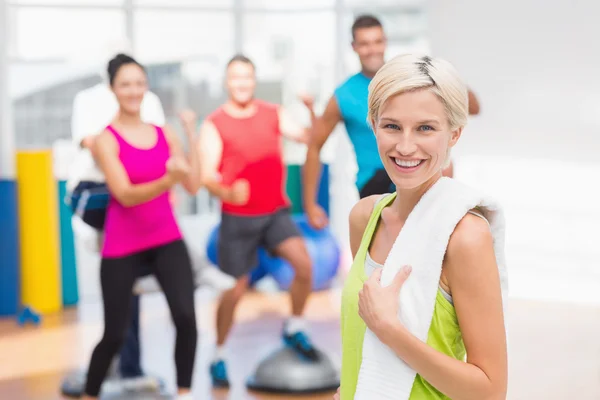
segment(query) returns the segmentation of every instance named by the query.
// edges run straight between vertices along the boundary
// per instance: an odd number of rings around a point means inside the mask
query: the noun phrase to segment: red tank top
[[[270,214],[290,205],[285,190],[286,169],[283,162],[282,145],[277,106],[272,104],[256,100],[257,111],[253,116],[245,118],[235,118],[226,113],[222,107],[211,114],[208,118],[215,126],[219,133],[223,144],[222,154],[219,170],[223,185],[228,186],[238,179],[246,179],[249,183],[250,190],[248,203],[244,205],[235,205],[223,202],[222,209],[224,213],[250,216]]]

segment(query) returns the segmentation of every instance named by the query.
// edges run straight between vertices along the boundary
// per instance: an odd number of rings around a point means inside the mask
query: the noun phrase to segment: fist
[[[243,179],[241,179],[233,182],[230,188],[226,201],[232,204],[239,205],[243,205],[247,203],[249,198],[250,189],[249,182]]]
[[[184,127],[190,129],[195,130],[197,120],[197,116],[195,112],[189,109],[187,109],[180,112],[179,115],[180,120]]]
[[[172,179],[176,182],[181,181],[189,172],[190,168],[186,160],[180,157],[172,157],[167,160],[166,167],[167,172]]]

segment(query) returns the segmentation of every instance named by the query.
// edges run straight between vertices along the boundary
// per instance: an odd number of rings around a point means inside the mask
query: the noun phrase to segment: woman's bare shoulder
[[[480,216],[468,212],[459,222],[451,236],[448,244],[446,256],[446,265],[452,269],[460,268],[463,273],[465,268],[477,268],[483,263],[478,263],[477,260],[485,259],[489,259],[494,252],[493,243],[493,237],[488,222]]]
[[[350,212],[349,218],[350,228],[352,230],[364,231],[372,213],[375,205],[379,199],[380,199],[385,195],[371,195],[360,200],[355,204]]]

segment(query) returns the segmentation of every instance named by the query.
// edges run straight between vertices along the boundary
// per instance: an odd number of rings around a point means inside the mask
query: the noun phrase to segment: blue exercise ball
[[[220,222],[213,229],[208,239],[206,253],[208,260],[213,264],[217,266],[219,265],[218,260],[218,242]],[[257,282],[268,274],[265,268],[260,263],[251,270],[249,283],[251,287]],[[267,252],[261,248],[259,250],[259,258],[264,256]]]
[[[316,230],[310,226],[305,215],[296,215],[292,217],[300,230],[305,241],[306,246],[312,262],[313,270],[313,290],[323,290],[330,287],[333,279],[337,273],[340,263],[340,249],[334,237],[329,229]],[[259,265],[265,269],[274,279],[282,290],[288,290],[294,277],[294,271],[290,264],[286,261],[277,257],[271,257],[266,251],[259,259]]]
[[[313,266],[313,290],[323,290],[330,287],[333,279],[337,273],[340,263],[340,248],[332,233],[328,228],[317,230],[311,227],[304,215],[293,215],[293,219],[301,232],[306,244]],[[282,290],[288,290],[295,274],[288,262],[278,257],[273,257],[263,248],[259,248],[258,256],[259,262],[250,275],[250,283],[253,284],[267,275],[272,276]],[[219,224],[212,231],[208,241],[207,250],[207,257],[213,264],[218,265],[218,234]]]

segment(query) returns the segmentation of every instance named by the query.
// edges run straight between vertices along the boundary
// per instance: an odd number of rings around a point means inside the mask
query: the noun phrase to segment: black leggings
[[[196,352],[197,334],[194,299],[194,283],[190,258],[186,247],[182,239],[174,242],[121,258],[102,258],[100,271],[104,310],[105,331],[101,340],[93,351],[88,371],[85,393],[90,396],[97,397],[112,360],[119,350],[125,337],[129,320],[132,289],[136,278],[140,276],[144,266],[150,266],[166,297],[176,329],[175,359],[177,372],[177,383],[179,388],[191,388],[191,384]]]

